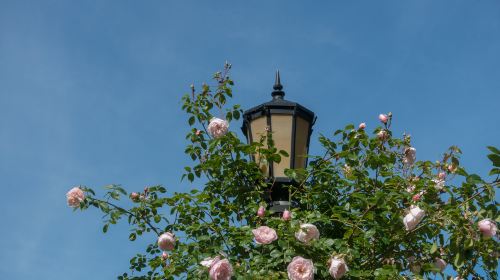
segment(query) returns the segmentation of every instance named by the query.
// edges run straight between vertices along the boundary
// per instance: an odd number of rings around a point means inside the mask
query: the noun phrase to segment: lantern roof
[[[309,122],[314,122],[315,114],[310,110],[303,106],[298,103],[284,99],[285,92],[283,91],[283,87],[280,80],[280,75],[279,70],[276,73],[275,83],[271,95],[273,97],[271,101],[263,103],[257,106],[253,107],[249,109],[244,112],[244,120],[242,129],[244,134],[246,135],[246,124],[245,120],[250,121],[259,117],[264,116],[268,113],[273,114],[289,114],[297,115],[303,118]]]

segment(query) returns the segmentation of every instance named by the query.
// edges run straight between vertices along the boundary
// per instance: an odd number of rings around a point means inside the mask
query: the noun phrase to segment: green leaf
[[[279,153],[280,154],[285,157],[289,157],[289,154],[284,150],[280,150]]]
[[[161,221],[161,216],[157,215],[155,217],[154,215],[154,220],[157,224],[158,223]]]
[[[495,147],[491,146],[487,146],[488,149],[495,154],[500,154],[500,150]]]
[[[104,232],[102,233],[106,233],[108,230],[109,224],[105,224],[103,227],[102,231]]]
[[[462,253],[460,252],[458,252],[455,256],[454,260],[454,264],[455,268],[459,268],[463,266],[464,264],[464,258]]]
[[[489,172],[489,176],[496,175],[500,174],[500,168],[495,168],[493,169]]]
[[[437,243],[436,245],[435,241],[430,249],[430,254],[434,254],[437,250]]]
[[[500,167],[500,155],[496,154],[489,154],[488,157],[492,162],[495,167]]]
[[[479,176],[476,174],[472,174],[468,176],[466,180],[467,182],[468,183],[473,184],[482,183],[483,181],[480,176]]]
[[[129,240],[131,241],[135,241],[136,239],[136,234],[135,233],[131,233],[129,236]]]

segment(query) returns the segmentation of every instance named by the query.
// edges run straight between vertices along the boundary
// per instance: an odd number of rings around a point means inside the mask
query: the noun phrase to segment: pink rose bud
[[[359,129],[362,130],[366,128],[366,124],[364,122],[359,124]]]
[[[67,202],[68,206],[75,208],[79,207],[81,202],[85,199],[85,195],[83,191],[78,187],[74,187],[66,194],[67,198]]]
[[[164,262],[168,257],[168,253],[167,252],[163,252],[161,257]]]
[[[303,257],[299,256],[295,256],[292,260],[287,267],[288,278],[291,280],[313,280],[314,278],[314,265],[311,259],[304,259]]]
[[[286,221],[292,220],[291,219],[291,212],[289,210],[285,210],[282,215],[282,219]]]
[[[329,271],[330,275],[335,279],[339,279],[343,277],[344,275],[348,270],[348,268],[344,260],[340,258],[336,257],[335,257],[330,260],[330,264]]]
[[[269,244],[276,240],[277,240],[278,237],[275,230],[266,226],[261,226],[256,229],[252,230],[252,232],[254,236],[255,242],[258,244]]]
[[[421,195],[419,194],[415,194],[412,198],[413,201],[416,202],[420,200],[421,199]]]
[[[438,177],[439,179],[444,180],[446,177],[446,173],[444,172],[439,172]]]
[[[265,216],[265,208],[262,206],[261,205],[258,209],[257,214],[257,216],[262,218],[263,217]]]
[[[130,194],[130,198],[134,201],[135,201],[139,199],[139,194],[135,192],[133,192]]]
[[[388,120],[388,116],[385,114],[381,114],[379,115],[379,119],[382,123],[386,124]]]
[[[144,189],[144,193],[147,193],[149,191],[148,187],[145,187]]]
[[[197,130],[195,134],[198,136],[201,135],[202,132],[199,130]]]
[[[482,219],[478,224],[479,229],[485,238],[486,237],[491,237],[495,236],[497,231],[497,227],[496,222],[493,221],[489,219]]]
[[[451,164],[449,165],[448,166],[448,171],[451,173],[455,173],[457,169],[457,166],[456,166],[452,164]]]
[[[172,233],[168,232],[165,232],[158,237],[158,242],[157,242],[160,249],[164,251],[171,250],[173,250],[175,245],[175,237]]]

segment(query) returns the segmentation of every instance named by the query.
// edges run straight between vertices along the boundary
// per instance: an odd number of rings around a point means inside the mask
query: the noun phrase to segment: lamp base
[[[285,211],[285,210],[289,210],[291,205],[289,201],[274,201],[271,203],[271,207],[269,209],[271,213],[281,213]]]

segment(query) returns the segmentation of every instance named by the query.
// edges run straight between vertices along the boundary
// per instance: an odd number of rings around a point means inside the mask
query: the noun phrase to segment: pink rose
[[[138,193],[134,192],[133,191],[130,195],[131,200],[136,201],[138,200],[140,196],[139,195]]]
[[[291,280],[313,280],[314,278],[314,266],[312,260],[308,259],[304,259],[303,257],[297,256],[292,259],[292,260],[287,267],[288,277]]]
[[[348,268],[344,260],[340,258],[335,257],[330,260],[330,264],[329,271],[330,275],[335,279],[339,279],[344,276],[344,275],[348,270]]]
[[[302,224],[299,231],[295,233],[295,237],[300,241],[307,244],[308,243],[313,240],[315,240],[319,239],[320,233],[319,235],[319,231],[315,225],[311,224]]]
[[[412,199],[414,202],[418,202],[421,198],[421,194],[419,193],[420,194],[415,194],[412,198]]]
[[[445,180],[437,178],[431,180],[434,182],[436,190],[440,191],[444,188],[445,184]]]
[[[425,215],[425,211],[414,205],[412,205],[411,204],[409,213],[404,217],[403,222],[407,231],[411,231],[412,230],[418,225]]]
[[[289,210],[285,210],[282,215],[282,219],[286,221],[292,220],[291,219],[291,214]]]
[[[444,172],[439,172],[438,177],[440,180],[444,180],[446,177],[446,173]]]
[[[419,274],[421,270],[421,265],[416,262],[416,258],[414,256],[410,256],[408,259],[409,264],[409,268],[411,272],[415,274]]]
[[[382,123],[386,124],[388,120],[388,116],[385,114],[381,114],[379,115],[379,119]]]
[[[493,221],[489,219],[484,219],[479,222],[478,223],[479,230],[480,230],[484,237],[492,237],[496,235],[497,227],[496,223]]]
[[[413,185],[409,185],[406,189],[407,192],[412,193],[415,189],[415,185],[411,184]]]
[[[277,240],[278,237],[275,230],[266,226],[261,226],[256,229],[253,229],[252,232],[254,235],[255,240],[257,244],[269,244],[276,240]]]
[[[445,267],[447,266],[447,262],[440,258],[435,258],[435,260],[434,264],[436,268],[440,269],[441,272],[444,271]]]
[[[218,257],[212,258],[208,257],[204,259],[204,260],[200,262],[201,265],[206,267],[209,268],[211,267],[213,263],[220,260],[220,257],[216,256]]]
[[[164,251],[169,250],[173,250],[175,245],[175,237],[172,233],[168,232],[165,232],[158,237],[158,242],[157,242],[160,249]]]
[[[228,130],[229,125],[227,121],[217,118],[212,118],[210,121],[208,128],[208,131],[212,137],[217,138],[219,138],[226,134]]]
[[[265,216],[265,208],[262,206],[261,205],[258,209],[257,214],[257,216],[262,218],[263,217]]]
[[[168,257],[168,253],[167,252],[163,252],[161,257],[164,262]]]
[[[409,147],[404,150],[404,154],[405,154],[403,159],[403,163],[408,166],[409,165],[413,165],[416,160],[416,149],[412,147]]]
[[[231,265],[227,259],[224,259],[220,260],[217,256],[211,264],[211,266],[209,270],[209,276],[211,280],[230,280],[233,274],[233,270]]]
[[[366,128],[366,124],[363,122],[364,123],[360,123],[358,128],[361,130],[365,129]]]
[[[67,202],[68,206],[75,208],[80,206],[80,202],[81,202],[85,199],[85,195],[83,191],[78,187],[74,187],[66,194],[67,198]]]
[[[388,135],[387,131],[383,130],[381,130],[377,133],[377,137],[381,140],[383,140],[387,139]]]

